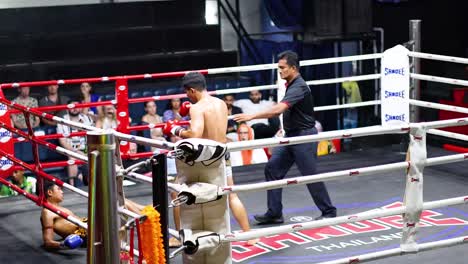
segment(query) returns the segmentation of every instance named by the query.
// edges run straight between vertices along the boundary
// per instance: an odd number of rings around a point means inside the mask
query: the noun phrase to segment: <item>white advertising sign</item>
[[[408,50],[400,45],[394,47],[385,51],[382,58],[381,65],[381,116],[382,126],[401,125],[409,123],[409,87],[410,83],[409,76],[409,63]]]

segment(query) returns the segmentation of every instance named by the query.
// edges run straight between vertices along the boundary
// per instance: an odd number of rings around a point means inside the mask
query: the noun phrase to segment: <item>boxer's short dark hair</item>
[[[206,89],[206,81],[205,76],[198,72],[189,72],[185,74],[185,75],[182,79],[182,87],[185,89],[189,88],[193,88],[199,91],[207,90]]]
[[[44,194],[46,197],[47,198],[49,197],[48,192],[48,190],[52,190],[54,186],[58,185],[54,182],[48,180],[44,180],[43,191],[44,189]]]

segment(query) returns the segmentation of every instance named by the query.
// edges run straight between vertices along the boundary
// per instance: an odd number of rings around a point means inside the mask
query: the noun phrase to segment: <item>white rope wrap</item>
[[[182,240],[182,243],[185,248],[184,253],[191,255],[198,253],[202,253],[209,250],[213,249],[219,246],[221,242],[220,236],[217,233],[209,231],[194,230],[182,229],[180,232],[180,236]]]
[[[418,227],[423,207],[423,171],[427,160],[426,141],[426,130],[422,127],[411,128],[410,135],[410,143],[408,153],[409,154],[410,166],[407,174],[406,187],[404,199],[404,204],[407,209],[406,213],[403,214],[403,223],[401,243],[401,249],[405,252],[418,252],[418,245],[416,241],[416,235],[418,231]]]
[[[204,165],[208,165],[224,157],[227,150],[226,145],[220,143],[212,140],[196,138],[191,138],[178,141],[175,145],[175,150],[182,150],[183,154],[177,158],[190,165],[196,162],[200,162],[204,164]]]
[[[202,204],[218,200],[223,196],[219,192],[219,187],[214,184],[199,182],[187,185],[183,184],[179,193],[177,197],[187,197],[187,201],[185,202],[187,205],[196,204]]]

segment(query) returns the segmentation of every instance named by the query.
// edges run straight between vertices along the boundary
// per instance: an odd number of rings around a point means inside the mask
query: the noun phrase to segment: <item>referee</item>
[[[287,137],[294,137],[318,134],[315,126],[314,107],[313,96],[309,87],[299,73],[299,64],[298,55],[292,51],[284,51],[278,55],[278,70],[282,79],[286,80],[286,85],[287,89],[283,100],[266,111],[253,114],[240,114],[234,115],[234,120],[238,122],[245,122],[254,119],[275,117],[283,114],[284,131]],[[295,162],[302,175],[312,175],[316,173],[317,148],[317,142],[294,145],[290,145],[274,148],[272,156],[266,165],[265,170],[266,181],[282,180]],[[283,207],[282,202],[282,189],[267,190],[268,209],[266,213],[261,215],[255,215],[254,217],[259,224],[278,224],[284,222],[282,211]],[[324,182],[319,182],[306,185],[315,203],[321,212],[321,215],[315,218],[315,220],[336,217],[336,209],[332,204]]]

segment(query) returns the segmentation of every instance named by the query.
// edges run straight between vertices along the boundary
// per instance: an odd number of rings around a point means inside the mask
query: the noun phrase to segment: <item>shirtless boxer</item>
[[[73,249],[81,246],[86,239],[86,230],[76,225],[47,209],[43,208],[41,214],[41,222],[44,248],[49,250],[58,249],[64,249],[68,248]],[[47,201],[61,211],[80,220],[72,211],[60,205],[63,201],[64,198],[62,188],[50,181],[44,181],[44,190]],[[127,199],[126,198],[125,203],[126,208],[131,211],[139,214],[144,206]],[[54,240],[54,233],[55,233],[65,239],[62,242]]]
[[[69,248],[73,249],[82,245],[85,235],[85,231],[78,234],[80,229],[81,228],[47,209],[43,208],[41,214],[41,222],[44,247],[47,249],[56,249]],[[63,202],[63,192],[61,188],[53,182],[45,181],[44,184],[44,190],[47,201],[61,211],[74,217],[80,219],[73,212],[59,205]],[[61,242],[54,240],[54,233],[55,233],[65,239],[65,240]]]
[[[189,72],[182,78],[182,84],[189,99],[194,102],[193,106],[190,102],[184,102],[181,107],[179,113],[183,116],[190,114],[191,119],[190,128],[187,129],[179,125],[177,121],[168,121],[164,128],[165,135],[174,135],[183,138],[200,138],[212,140],[226,144],[226,132],[228,112],[225,102],[208,94],[206,87],[206,81],[204,76],[197,72]],[[229,205],[238,223],[243,231],[250,231],[250,226],[245,208],[236,193],[229,193]],[[227,172],[227,184],[231,186],[233,185],[232,173]],[[178,214],[178,210],[174,210],[174,217],[177,225]],[[256,243],[258,239],[248,240],[248,244],[252,245]],[[231,170],[228,159],[226,170]]]

